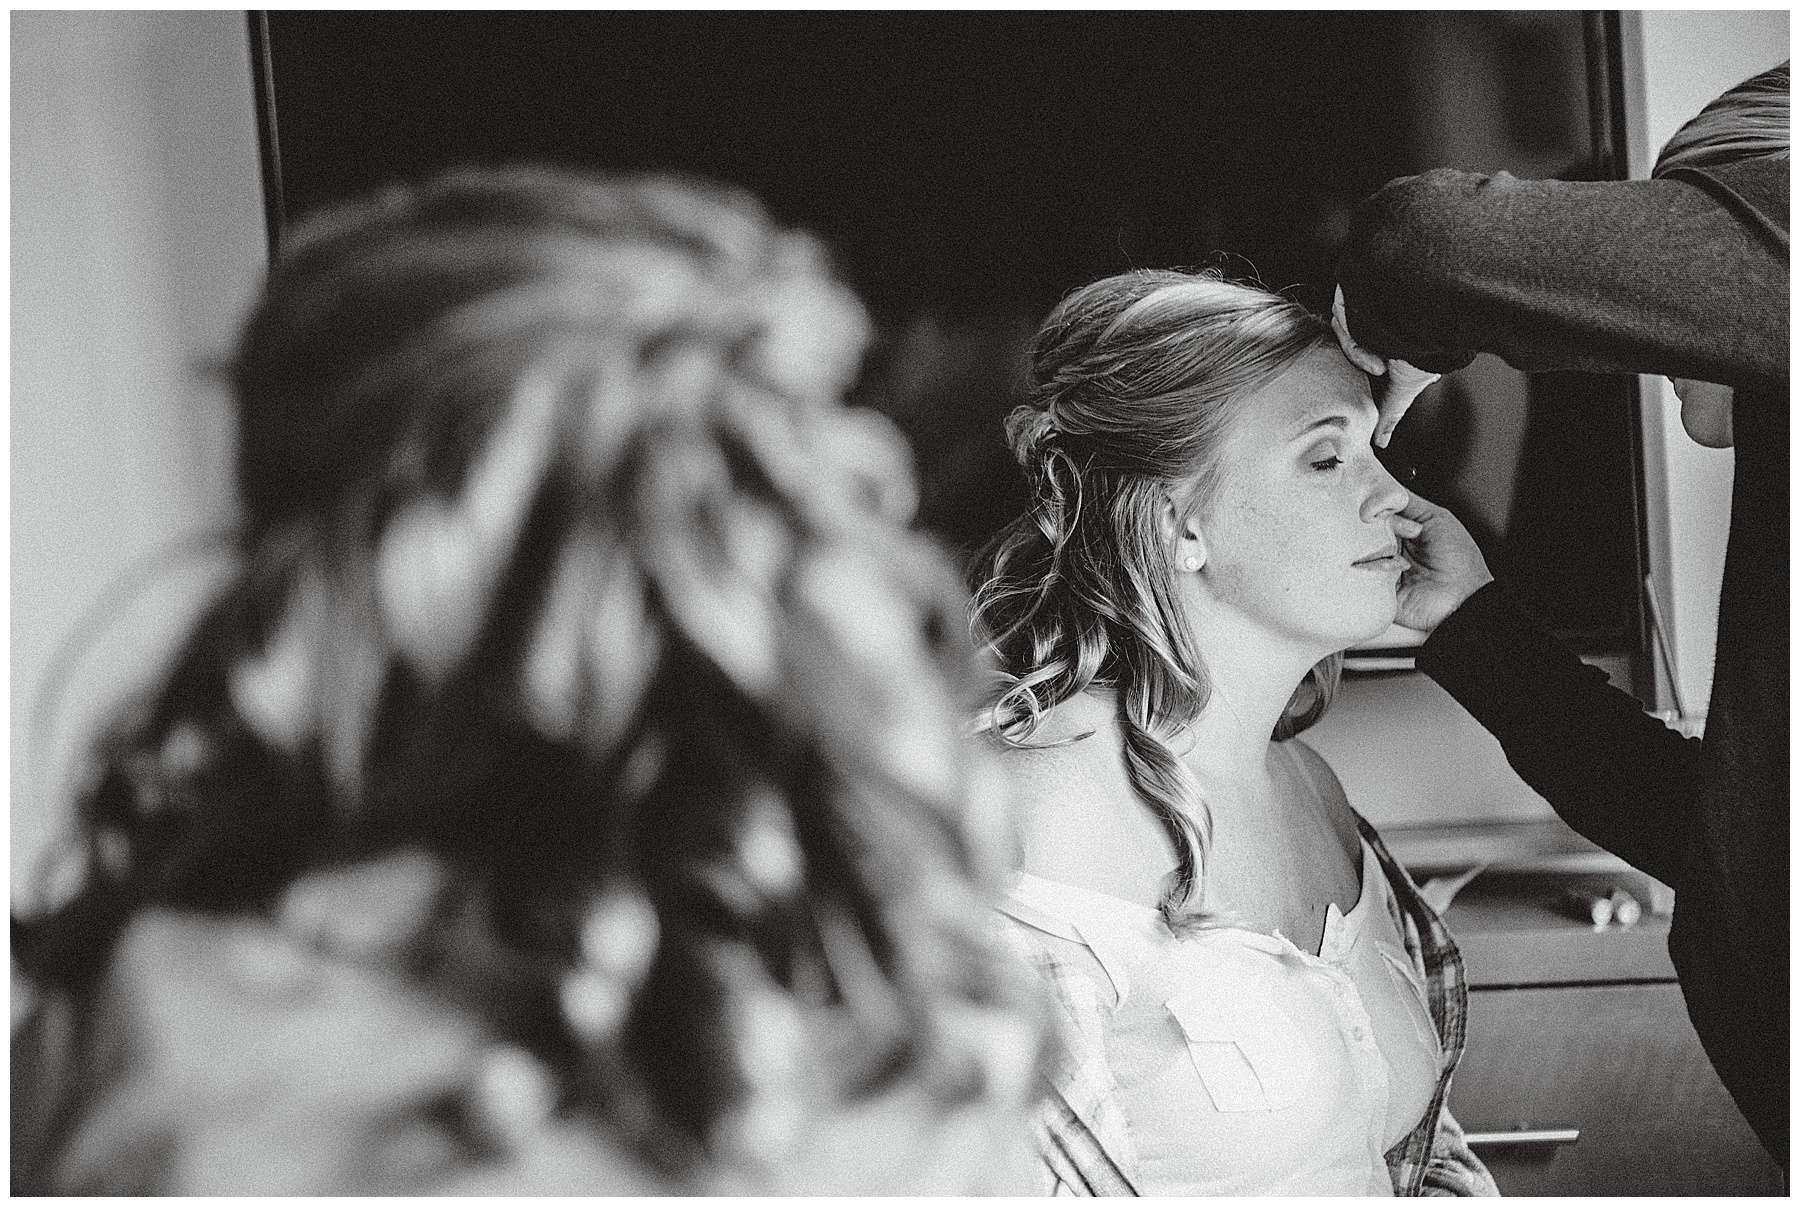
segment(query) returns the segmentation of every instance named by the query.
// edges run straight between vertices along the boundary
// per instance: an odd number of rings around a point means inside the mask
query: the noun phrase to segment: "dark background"
[[[1329,281],[1331,247],[1317,235],[1322,206],[1356,199],[1405,169],[1396,19],[1378,14],[708,13],[271,13],[269,18],[289,215],[388,177],[410,177],[450,161],[529,158],[698,172],[748,186],[785,222],[809,227],[837,245],[851,280],[882,316],[906,316],[925,306],[982,312],[1004,304],[1046,309],[1072,284],[1134,264],[1189,262],[1226,247],[1250,261],[1270,285],[1319,285]]]
[[[269,64],[286,215],[454,163],[530,160],[692,172],[748,187],[782,220],[823,236],[876,317],[879,332],[857,399],[892,416],[913,443],[922,485],[921,522],[958,549],[971,549],[1021,507],[1023,490],[999,429],[1018,394],[1023,343],[1058,296],[1082,282],[1133,266],[1218,266],[1325,309],[1351,207],[1388,179],[1442,163],[1543,175],[1586,171],[1586,109],[1565,84],[1581,63],[1580,14],[834,12],[284,13],[267,13]],[[1482,473],[1484,417],[1518,425],[1525,400],[1494,397],[1492,372],[1430,392],[1396,437],[1390,458],[1424,494],[1453,506],[1553,623],[1595,650],[1631,644],[1635,568],[1627,404],[1621,388],[1596,379],[1538,380],[1509,497],[1496,508]],[[1477,112],[1487,131],[1444,132],[1459,93],[1484,80],[1495,101]]]

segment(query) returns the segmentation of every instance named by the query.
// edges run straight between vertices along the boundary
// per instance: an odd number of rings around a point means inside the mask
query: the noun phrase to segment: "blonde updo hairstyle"
[[[1027,745],[1049,709],[1093,687],[1115,692],[1130,782],[1175,842],[1179,863],[1160,904],[1172,927],[1204,922],[1202,868],[1211,837],[1210,811],[1176,750],[1184,730],[1205,709],[1210,691],[1204,655],[1177,599],[1173,539],[1159,515],[1172,496],[1182,517],[1206,511],[1217,485],[1220,449],[1243,400],[1315,348],[1333,346],[1329,326],[1298,303],[1211,272],[1136,270],[1088,284],[1062,300],[1031,343],[1031,395],[1007,419],[1007,436],[1029,483],[1030,503],[978,556],[974,571],[976,632],[991,650],[1000,674],[985,721],[990,732],[1007,744]],[[1342,657],[1334,655],[1315,666],[1296,691],[1274,732],[1276,741],[1298,734],[1322,715],[1336,691]]]

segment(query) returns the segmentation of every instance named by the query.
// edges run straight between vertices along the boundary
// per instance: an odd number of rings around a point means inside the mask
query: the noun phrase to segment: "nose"
[[[1410,493],[1400,484],[1380,461],[1371,457],[1373,472],[1371,484],[1362,509],[1362,518],[1367,522],[1379,522],[1401,511],[1410,501]]]

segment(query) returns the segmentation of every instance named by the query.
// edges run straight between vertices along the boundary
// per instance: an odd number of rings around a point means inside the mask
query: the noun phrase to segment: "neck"
[[[1117,727],[1117,697],[1110,688],[1091,687],[1048,710],[1031,740],[1038,744],[1080,742],[1086,747],[1116,752],[1123,741]]]
[[[1203,786],[1232,790],[1232,795],[1263,789],[1269,780],[1268,758],[1272,732],[1304,675],[1323,656],[1271,638],[1270,634],[1241,622],[1197,624],[1195,633],[1203,650],[1211,691],[1201,714],[1189,725],[1189,740],[1177,740],[1177,750]],[[1032,740],[1036,744],[1076,742],[1088,753],[1108,752],[1117,758],[1122,742],[1117,723],[1117,695],[1112,689],[1095,687],[1068,699],[1048,711]]]
[[[1272,732],[1302,679],[1322,655],[1273,638],[1269,634],[1226,616],[1195,627],[1211,689],[1205,708],[1191,726],[1193,740],[1184,757],[1202,784],[1257,789],[1269,782],[1268,758]]]

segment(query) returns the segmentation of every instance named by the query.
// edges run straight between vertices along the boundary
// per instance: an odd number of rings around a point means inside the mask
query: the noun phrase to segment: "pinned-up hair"
[[[993,957],[984,929],[993,867],[979,829],[963,721],[976,696],[963,590],[945,554],[907,527],[916,500],[905,445],[884,418],[840,404],[859,365],[868,322],[810,237],[777,229],[745,195],[688,181],[521,168],[456,171],[325,213],[292,232],[241,337],[231,372],[239,418],[239,573],[199,622],[160,687],[118,722],[79,801],[85,885],[15,929],[14,956],[38,983],[80,1001],[130,916],[149,907],[261,912],[306,871],[418,847],[448,863],[457,899],[429,950],[486,952],[448,988],[561,1075],[564,1100],[604,1121],[658,1165],[681,1168],[718,1148],[771,1089],[758,1046],[809,1036],[786,1060],[829,1096],[858,1096],[911,1076],[948,1101],[985,1094],[984,1053],[956,1021],[989,1010],[1038,1042],[1036,998]],[[630,901],[651,937],[622,1021],[587,1034],[559,1003],[558,980],[581,967],[583,922],[596,902]]]
[[[1204,922],[1202,865],[1210,842],[1210,813],[1195,781],[1170,745],[1205,708],[1210,693],[1204,655],[1176,599],[1171,540],[1157,517],[1171,496],[1187,515],[1205,508],[1217,483],[1219,453],[1238,403],[1315,348],[1334,346],[1328,325],[1295,302],[1210,272],[1136,270],[1091,283],[1068,295],[1043,323],[1031,346],[1031,397],[1008,417],[1007,434],[1031,490],[1028,507],[978,554],[973,570],[976,634],[991,651],[1000,673],[984,720],[989,731],[1008,744],[1027,745],[1048,710],[1094,686],[1115,692],[1129,780],[1172,838],[1179,863],[1160,905],[1174,929]],[[1281,741],[1302,731],[1321,716],[1335,694],[1342,657],[1334,655],[1315,666],[1296,691],[1272,737]]]

